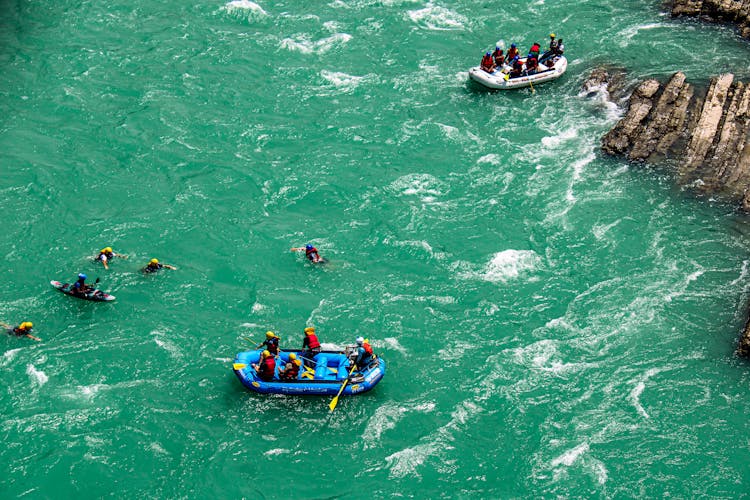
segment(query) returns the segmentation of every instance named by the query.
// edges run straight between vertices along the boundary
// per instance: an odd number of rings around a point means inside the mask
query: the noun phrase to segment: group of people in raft
[[[315,365],[314,356],[321,352],[321,345],[316,335],[314,327],[305,327],[304,334],[302,352],[299,356],[294,353],[288,354],[289,361],[283,366],[278,365],[278,381],[291,381],[298,380],[301,366],[313,368]],[[259,378],[264,381],[271,381],[277,378],[277,359],[279,359],[279,345],[280,337],[269,330],[266,334],[266,340],[258,345],[257,349],[264,347],[259,363],[250,365],[257,373]],[[351,350],[350,359],[354,367],[367,367],[376,357],[368,340],[357,336],[355,348]]]
[[[83,273],[79,273],[75,282],[63,290],[77,296],[84,297],[97,292],[96,287],[86,283],[87,275]],[[25,321],[16,326],[12,326],[0,321],[0,327],[5,328],[8,334],[20,337],[22,336],[38,341],[42,340],[30,333],[34,327],[33,323],[29,321]],[[104,265],[105,269],[109,270],[109,262],[116,257],[128,259],[127,255],[115,253],[110,246],[101,249],[94,261],[100,262]],[[291,251],[300,251],[305,250],[306,256],[312,263],[321,263],[325,261],[319,254],[317,248],[308,243],[305,247],[292,248]],[[146,266],[140,270],[145,273],[153,273],[163,269],[167,269],[176,270],[177,268],[169,264],[161,263],[157,258],[152,258]]]
[[[551,69],[554,64],[564,53],[564,47],[562,38],[557,39],[555,33],[550,33],[550,40],[549,49],[540,56],[541,47],[540,44],[535,42],[530,49],[526,59],[525,64],[521,62],[519,52],[515,43],[511,44],[511,46],[505,54],[501,48],[496,45],[495,52],[486,52],[480,64],[481,69],[488,73],[494,73],[498,68],[510,78],[512,78],[534,74],[540,70],[540,64],[545,64],[544,70]]]
[[[86,297],[98,291],[95,287],[86,283],[87,275],[83,273],[79,273],[76,281],[62,290],[80,297]],[[0,326],[6,329],[6,333],[17,336],[24,336],[33,340],[40,341],[42,339],[30,334],[34,326],[31,321],[25,321],[14,327],[7,324],[0,322]],[[128,258],[127,255],[119,254],[115,253],[111,247],[104,247],[95,258],[95,261],[100,262],[104,265],[105,269],[109,270],[109,262],[116,257],[123,258]],[[145,273],[153,273],[163,269],[169,269],[176,270],[177,268],[171,265],[162,263],[156,258],[152,258],[146,266],[140,270]]]

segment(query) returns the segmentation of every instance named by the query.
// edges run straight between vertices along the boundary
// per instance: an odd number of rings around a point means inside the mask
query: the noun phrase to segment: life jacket
[[[271,338],[273,339],[268,339],[262,343],[264,344],[262,345],[266,345],[268,349],[272,354],[276,354],[278,353],[279,343],[279,339],[277,338]]]
[[[518,49],[516,48],[513,48],[509,49],[506,55],[506,59],[507,61],[511,61],[515,56],[519,55]]]
[[[491,68],[494,63],[492,57],[490,56],[484,55],[481,64],[482,69],[488,70],[491,69]]]
[[[317,248],[313,247],[312,249],[308,250],[306,248],[306,255],[309,260],[315,260],[319,258]]]
[[[364,348],[366,354],[371,357],[373,356],[373,351],[371,346],[368,342],[364,342],[363,344],[363,348]]]
[[[533,44],[530,50],[530,52],[538,54],[540,51],[540,45],[536,43],[534,44]]]
[[[259,369],[259,375],[262,380],[268,381],[272,380],[275,372],[275,361],[273,356],[269,356],[260,362]]]
[[[316,335],[314,334],[307,334],[305,338],[305,342],[303,342],[307,347],[311,349],[320,348],[320,344]]]
[[[554,39],[552,40],[551,40],[549,48],[551,49],[549,50],[555,51],[558,47],[559,42],[555,39]]]
[[[299,371],[299,366],[297,366],[294,362],[290,362],[292,363],[287,364],[287,368],[285,370],[282,376],[286,379],[295,379],[298,377]]]

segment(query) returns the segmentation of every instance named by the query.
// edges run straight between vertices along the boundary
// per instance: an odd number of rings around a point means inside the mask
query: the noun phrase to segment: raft
[[[233,367],[234,372],[242,384],[252,391],[265,394],[308,395],[337,395],[351,368],[351,363],[346,354],[339,351],[322,351],[312,358],[315,363],[314,368],[302,365],[297,379],[288,381],[279,379],[278,367],[283,367],[289,360],[289,354],[294,353],[301,361],[303,354],[301,350],[286,350],[281,352],[276,360],[277,369],[273,381],[262,381],[251,364],[258,363],[263,349],[237,353]],[[375,387],[386,373],[386,362],[377,356],[368,366],[354,371],[343,391],[342,395],[354,395],[364,393]]]
[[[564,56],[560,56],[554,60],[554,65],[548,66],[542,63],[539,64],[539,71],[530,75],[524,75],[516,77],[509,77],[508,72],[510,68],[506,65],[502,69],[497,69],[491,73],[488,73],[479,66],[474,67],[469,70],[469,75],[470,79],[488,88],[493,89],[501,90],[521,88],[528,88],[536,84],[556,79],[563,75],[567,68],[567,60]],[[521,58],[520,62],[525,63],[526,58]]]

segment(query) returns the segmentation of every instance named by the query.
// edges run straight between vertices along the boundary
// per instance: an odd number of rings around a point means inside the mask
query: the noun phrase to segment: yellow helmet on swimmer
[[[270,351],[266,350],[265,349],[262,353],[262,358],[266,358],[270,356]]]
[[[111,247],[107,247],[103,250],[108,253],[112,253],[113,251]]]
[[[28,329],[33,328],[33,323],[31,322],[22,322],[19,326],[20,329]]]
[[[158,259],[154,258],[153,257],[150,261],[150,264],[157,264],[159,263]]]

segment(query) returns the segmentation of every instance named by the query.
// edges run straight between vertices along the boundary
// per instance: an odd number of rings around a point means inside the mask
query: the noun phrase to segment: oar
[[[529,80],[530,87],[533,95],[534,92],[535,94],[535,88],[534,90],[533,84],[531,80]]]
[[[330,411],[333,412],[338,402],[339,397],[342,393],[344,389],[347,384],[349,379],[356,368],[356,364],[353,363],[350,371],[347,377],[344,381],[337,395],[333,399],[329,405]]]

